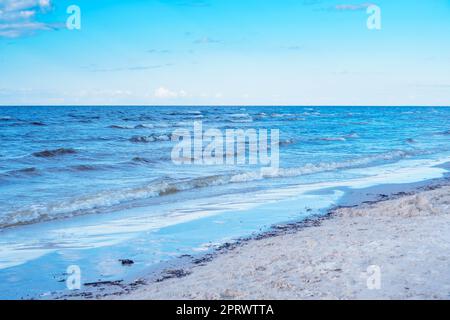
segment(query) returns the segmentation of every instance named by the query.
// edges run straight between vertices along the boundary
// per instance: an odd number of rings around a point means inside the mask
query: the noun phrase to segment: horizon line
[[[449,108],[450,104],[448,105],[340,105],[303,105],[287,104],[259,105],[257,104],[253,105],[246,105],[234,104],[226,105],[204,104],[180,105],[174,105],[132,104],[86,104],[78,105],[74,104],[62,105],[45,104],[27,105],[20,104],[16,105],[0,105],[0,109],[2,107],[306,107],[368,107],[366,108],[375,107],[377,108],[382,107],[409,107],[432,108]]]

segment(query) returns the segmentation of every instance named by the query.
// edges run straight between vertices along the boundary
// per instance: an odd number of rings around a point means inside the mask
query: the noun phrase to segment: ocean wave
[[[132,162],[136,163],[147,164],[152,164],[156,162],[155,160],[154,162],[154,160],[142,157],[134,157],[132,160]]]
[[[99,120],[101,117],[97,115],[89,115],[77,114],[69,113],[68,116],[72,118],[86,120]]]
[[[163,142],[170,141],[172,136],[164,134],[160,135],[159,135],[153,134],[155,135],[143,136],[134,136],[130,138],[130,141],[134,143],[142,143],[159,142]]]
[[[194,110],[190,111],[173,111],[164,113],[167,115],[174,116],[193,116],[202,115],[202,112],[197,110]]]
[[[318,138],[314,140],[327,141],[344,141],[348,140],[344,137],[321,137],[323,138]]]
[[[284,120],[289,121],[306,121],[306,118],[302,117],[293,117],[291,118],[287,118]]]
[[[68,171],[77,172],[83,172],[103,170],[107,170],[113,167],[109,165],[99,165],[83,164],[81,165],[73,165],[65,167],[58,167],[42,169],[37,169],[36,167],[32,167],[21,169],[8,171],[6,172],[0,173],[0,178],[23,178],[39,176],[39,175],[47,173],[64,172]]]
[[[225,121],[227,122],[236,123],[249,123],[253,122],[253,119],[251,115],[247,113],[236,113],[232,114],[229,114],[225,115],[226,119]]]
[[[294,144],[295,142],[295,140],[293,139],[284,139],[286,140],[281,140],[279,143],[280,146],[284,146]]]
[[[350,133],[342,136],[328,137],[319,137],[311,138],[308,140],[313,141],[317,141],[336,142],[344,142],[348,140],[346,139],[354,139],[359,138],[359,136],[356,132],[352,132]]]
[[[134,201],[169,195],[184,191],[223,185],[248,182],[265,179],[294,177],[344,169],[349,169],[362,166],[376,165],[379,161],[397,160],[416,155],[421,152],[405,151],[398,150],[383,154],[379,154],[341,162],[307,164],[300,167],[282,168],[276,171],[264,173],[260,170],[245,172],[237,172],[228,174],[208,176],[177,180],[169,178],[163,178],[139,187],[116,190],[103,191],[93,195],[87,195],[65,201],[47,204],[38,204],[12,212],[7,213],[0,218],[0,228],[70,217],[87,214],[106,212],[119,209]],[[142,158],[134,158],[135,161],[146,161]]]
[[[384,154],[379,154],[341,162],[320,163],[316,164],[309,163],[300,167],[286,168],[281,168],[271,173],[263,173],[259,171],[255,172],[248,172],[235,175],[229,180],[232,182],[247,182],[269,178],[281,178],[294,177],[324,172],[351,168],[369,165],[381,161],[400,160],[404,158],[420,154],[420,151],[415,152],[411,151],[394,151]]]
[[[121,118],[122,120],[127,122],[136,121],[153,121],[154,119],[154,117],[146,115],[140,115],[142,116],[131,117],[127,117]]]
[[[108,128],[113,129],[130,130],[135,129],[147,129],[162,128],[166,128],[170,126],[168,124],[159,122],[160,123],[151,124],[153,123],[144,123],[132,126],[133,125],[112,125],[108,126]],[[193,123],[188,123],[191,124]]]
[[[233,118],[247,118],[251,116],[247,113],[236,113],[234,114],[230,114],[229,116]]]
[[[70,166],[69,169],[73,171],[82,171],[80,172],[87,171],[95,171],[100,169],[100,167],[95,165],[73,165],[75,166]]]
[[[5,119],[0,121],[3,121],[7,123],[7,126],[14,127],[34,126],[38,126],[42,127],[47,126],[47,124],[41,121],[30,121],[18,119],[11,118],[7,118]]]
[[[177,181],[172,179],[161,179],[140,187],[105,191],[92,195],[81,196],[70,200],[45,204],[36,204],[20,210],[8,213],[0,217],[0,228],[4,228],[13,226],[30,224],[58,219],[68,218],[87,214],[100,213],[111,210],[115,206],[128,203],[131,201],[141,200],[161,196],[165,196],[182,191],[211,186],[217,184],[222,184],[221,180],[221,176],[208,176],[208,177]]]
[[[61,167],[52,167],[44,169],[42,169],[43,172],[53,174],[53,173],[66,172],[81,172],[102,171],[107,171],[116,169],[121,167],[122,163],[110,164],[103,164],[105,163],[99,164],[96,163],[92,164],[86,163],[84,164],[80,164],[72,165]]]
[[[30,122],[31,125],[36,126],[46,126],[46,124],[42,122],[38,121],[37,121]]]
[[[194,122],[190,121],[178,121],[180,122],[173,123],[172,126],[175,127],[183,127],[181,128],[188,127],[192,127],[194,124]]]
[[[37,168],[33,167],[30,167],[26,168],[15,170],[8,171],[0,174],[0,177],[9,178],[22,178],[26,177],[35,176],[39,174],[39,172]]]
[[[314,116],[316,117],[321,116],[321,113],[316,111],[311,111],[309,112],[305,112],[301,115],[306,116]]]
[[[226,121],[229,121],[227,122],[236,123],[252,123],[253,121],[253,119],[230,119]]]
[[[130,138],[130,141],[134,143],[147,143],[156,141],[156,139],[152,136],[134,136]]]
[[[371,122],[362,121],[360,122],[352,122],[349,124],[356,125],[369,125],[370,123]]]
[[[33,153],[32,155],[35,157],[48,158],[64,155],[72,154],[76,154],[77,152],[76,150],[69,148],[61,148],[57,149],[51,150],[46,150],[38,152]]]
[[[357,133],[353,132],[345,136],[345,138],[359,138],[359,135]]]
[[[138,125],[137,125],[133,128],[138,129],[153,129],[155,126],[152,124],[140,124]]]
[[[147,129],[164,128],[168,128],[170,124],[162,122],[158,122],[156,123],[142,123],[134,126],[134,129]]]
[[[136,128],[132,126],[122,125],[112,125],[108,126],[108,128],[113,129],[118,129],[127,130],[134,129]]]
[[[306,121],[306,119],[304,116],[304,114],[284,113],[273,113],[269,115],[271,117],[269,118],[275,119],[279,121]],[[266,114],[261,114],[261,113],[256,115],[256,119],[262,119],[268,117],[268,115]]]

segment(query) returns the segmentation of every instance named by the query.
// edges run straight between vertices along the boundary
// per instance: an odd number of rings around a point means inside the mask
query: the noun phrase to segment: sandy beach
[[[194,267],[187,276],[147,284],[115,298],[122,299],[334,299],[450,299],[450,186],[442,186],[437,188],[397,197],[393,199],[363,204],[357,207],[336,209],[325,219],[292,233],[249,241],[207,262]]]

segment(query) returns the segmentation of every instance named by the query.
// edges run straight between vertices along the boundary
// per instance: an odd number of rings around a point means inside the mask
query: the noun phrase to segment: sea
[[[174,261],[182,256],[204,254],[225,243],[266,231],[273,225],[301,220],[325,214],[343,198],[347,191],[385,184],[412,183],[444,176],[448,172],[443,165],[450,161],[450,107],[392,107],[212,106],[166,107],[156,106],[1,106],[0,115],[0,299],[43,298],[70,291],[67,281],[69,270],[75,266],[81,271],[81,290],[86,283],[130,279],[168,261]],[[234,164],[174,163],[172,153],[175,145],[174,132],[192,132],[195,124],[201,123],[204,130],[279,130],[279,168],[275,173],[263,175],[259,164]],[[132,260],[133,264],[123,265],[123,259]]]

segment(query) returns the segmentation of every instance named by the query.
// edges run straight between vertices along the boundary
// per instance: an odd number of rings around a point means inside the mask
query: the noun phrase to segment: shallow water
[[[65,289],[65,270],[70,264],[81,267],[84,282],[121,279],[177,256],[205,251],[216,244],[263,230],[275,223],[302,219],[312,214],[323,213],[338,202],[343,193],[341,187],[362,188],[378,184],[414,182],[442,176],[446,170],[435,166],[450,160],[450,108],[281,107],[0,107],[0,134],[2,145],[0,153],[0,297],[39,296],[46,293]],[[174,143],[169,140],[175,128],[193,129],[193,122],[200,120],[205,128],[253,128],[280,129],[280,154],[281,168],[276,176],[261,177],[258,166],[216,166],[174,165],[169,157]],[[118,259],[133,259],[136,263],[131,267],[122,267]],[[314,193],[321,189],[333,190],[326,193]]]

